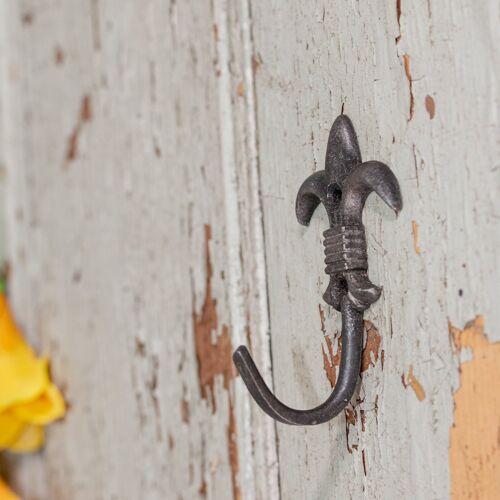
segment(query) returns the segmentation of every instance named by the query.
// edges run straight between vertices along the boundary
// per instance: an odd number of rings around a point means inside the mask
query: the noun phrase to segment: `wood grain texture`
[[[373,2],[277,0],[149,1],[144,2],[35,0],[15,2],[2,1],[1,167],[5,174],[7,255],[12,265],[11,289],[18,318],[34,344],[51,354],[54,379],[63,387],[71,407],[66,420],[50,429],[46,450],[36,457],[9,459],[14,483],[27,499],[248,498],[448,498],[451,494],[449,451],[454,402],[469,404],[458,390],[460,358],[449,339],[448,322],[459,326],[482,313],[489,341],[500,341],[498,204],[499,56],[498,8],[495,2],[377,0]],[[229,351],[241,342],[249,344],[266,379],[286,403],[305,409],[327,398],[338,365],[340,318],[321,301],[327,278],[323,273],[321,234],[328,222],[320,209],[307,229],[295,221],[294,206],[297,189],[309,173],[322,169],[328,130],[342,107],[356,126],[363,158],[388,162],[401,182],[405,207],[397,220],[375,196],[369,199],[365,212],[371,279],[385,288],[382,298],[366,313],[366,346],[359,388],[344,416],[312,429],[276,425],[259,411],[230,367]]]
[[[269,283],[274,380],[277,393],[285,402],[306,409],[326,399],[331,387],[322,364],[323,352],[327,351],[317,307],[327,283],[322,271],[321,233],[328,223],[321,209],[306,230],[295,221],[294,200],[299,185],[311,172],[322,169],[330,124],[343,107],[355,124],[364,158],[384,161],[393,168],[402,186],[405,206],[397,221],[379,199],[371,198],[365,210],[371,277],[385,288],[382,298],[366,314],[382,337],[379,360],[361,375],[359,390],[345,416],[313,429],[278,426],[281,492],[284,498],[448,498],[450,491],[448,448],[453,416],[453,389],[458,386],[458,366],[448,339],[448,318],[461,325],[478,313],[484,313],[489,339],[498,339],[499,310],[496,304],[499,275],[498,186],[498,42],[496,2],[459,1],[291,2],[285,10],[279,1],[253,2],[255,47],[260,63],[257,75],[259,147]],[[339,332],[338,315],[325,308],[325,333],[334,338]],[[406,390],[401,377],[411,371],[413,383]],[[427,95],[434,101],[433,118],[429,113]],[[419,225],[416,246],[412,228]]]
[[[257,357],[270,368],[265,272],[255,155],[255,132],[248,9],[244,1],[229,9],[229,2],[93,2],[2,2],[4,35],[3,112],[7,196],[8,254],[13,270],[10,286],[17,312],[30,338],[42,351],[51,352],[54,381],[63,387],[70,409],[64,422],[51,427],[43,455],[10,461],[13,484],[27,498],[121,498],[240,498],[271,498],[277,496],[275,425],[251,407],[241,385],[235,386],[230,354],[234,345],[250,338]],[[242,97],[235,92],[240,81],[249,89]]]

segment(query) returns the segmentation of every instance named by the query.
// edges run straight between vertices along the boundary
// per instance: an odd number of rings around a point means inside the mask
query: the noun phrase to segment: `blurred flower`
[[[14,494],[2,480],[0,477],[0,500],[21,500],[19,499],[21,498]]]
[[[17,452],[29,452],[38,450],[43,444],[44,438],[44,431],[43,426],[63,416],[65,412],[65,405],[62,395],[56,386],[50,381],[47,358],[37,358],[31,348],[24,340],[11,314],[5,293],[0,288],[0,449],[6,449]]]

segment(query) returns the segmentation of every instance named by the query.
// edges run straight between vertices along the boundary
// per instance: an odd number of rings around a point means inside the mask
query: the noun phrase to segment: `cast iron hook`
[[[362,162],[356,135],[352,123],[346,115],[339,115],[334,123],[329,134],[325,164],[325,170],[314,173],[300,187],[296,201],[296,217],[301,224],[308,225],[313,214],[320,202],[325,206],[331,227],[324,232],[326,272],[331,278],[323,299],[342,314],[342,349],[338,380],[329,398],[322,404],[310,410],[298,410],[286,406],[274,396],[264,381],[245,346],[240,346],[233,354],[234,363],[252,396],[265,413],[280,422],[295,425],[313,425],[327,422],[341,412],[349,402],[355,390],[360,369],[363,339],[363,311],[380,298],[381,290],[369,280],[365,233],[362,221],[362,212],[367,198],[371,192],[377,193],[388,206],[398,213],[402,208],[402,197],[397,179],[387,165],[377,161]]]

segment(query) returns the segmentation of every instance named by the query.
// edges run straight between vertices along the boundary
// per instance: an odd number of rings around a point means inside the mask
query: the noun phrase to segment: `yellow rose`
[[[25,341],[16,325],[9,309],[8,302],[4,293],[0,293],[0,449],[8,449],[12,451],[23,452],[35,451],[42,446],[44,438],[43,426],[63,416],[65,412],[65,404],[59,389],[50,381],[47,358],[37,358],[31,348]]]
[[[0,500],[20,500],[20,497],[19,497],[12,492],[2,480],[0,477]]]

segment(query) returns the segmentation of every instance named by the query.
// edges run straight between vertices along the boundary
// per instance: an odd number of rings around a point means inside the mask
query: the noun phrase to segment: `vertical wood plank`
[[[13,269],[11,289],[16,312],[30,339],[43,351],[51,352],[53,377],[63,389],[70,408],[66,419],[49,430],[46,450],[37,457],[11,459],[13,484],[27,498],[272,498],[278,495],[274,424],[252,409],[240,383],[235,384],[231,356],[234,345],[250,338],[256,355],[270,370],[266,288],[256,152],[250,20],[247,3],[213,2],[66,2],[48,0],[41,2],[2,3],[6,75],[2,78],[7,204],[8,257]],[[36,469],[40,481],[32,481]]]
[[[459,326],[483,313],[489,338],[498,339],[498,309],[495,304],[498,284],[498,174],[498,50],[497,12],[493,1],[479,5],[467,0],[456,2],[361,1],[310,2],[288,2],[286,10],[278,1],[253,2],[255,49],[258,55],[257,87],[260,158],[272,340],[274,382],[277,395],[292,406],[304,408],[318,404],[328,396],[340,328],[338,315],[323,305],[321,297],[327,283],[323,272],[321,234],[328,222],[320,209],[307,230],[299,226],[294,216],[294,200],[300,184],[311,172],[322,169],[329,127],[342,108],[354,121],[364,159],[383,160],[393,168],[402,186],[405,208],[397,220],[379,200],[371,197],[365,210],[371,278],[385,287],[383,297],[366,314],[371,364],[362,374],[359,389],[345,415],[318,428],[292,428],[278,424],[280,475],[283,498],[446,498],[450,495],[449,435],[453,420],[453,392],[458,384],[458,360],[449,341],[448,320]]]

